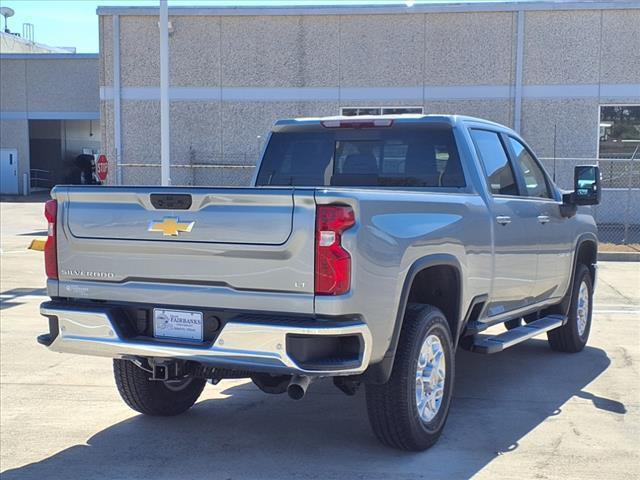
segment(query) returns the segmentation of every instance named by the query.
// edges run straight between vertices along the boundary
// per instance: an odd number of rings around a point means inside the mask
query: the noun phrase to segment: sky
[[[0,0],[0,6],[12,8],[15,12],[14,16],[8,19],[8,26],[11,31],[21,33],[23,23],[30,23],[34,25],[35,41],[52,46],[75,47],[78,53],[97,53],[99,44],[98,29],[98,18],[95,11],[98,6],[158,6],[159,0],[22,0]],[[407,2],[416,4],[429,3],[429,0],[269,0],[169,0],[169,6],[224,6],[233,5],[256,6],[293,5],[314,5],[323,4],[327,5],[348,4],[406,4]],[[448,0],[438,0],[439,4]],[[468,2],[477,0],[463,0]]]

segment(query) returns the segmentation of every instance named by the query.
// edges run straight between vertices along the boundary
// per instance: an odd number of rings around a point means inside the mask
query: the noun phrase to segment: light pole
[[[169,42],[168,19],[168,7],[167,0],[160,0],[160,85],[160,103],[161,125],[161,186],[168,186],[171,184],[170,171],[170,114],[169,91]]]

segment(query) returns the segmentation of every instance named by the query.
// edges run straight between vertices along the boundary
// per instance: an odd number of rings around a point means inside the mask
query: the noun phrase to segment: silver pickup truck
[[[437,115],[310,118],[278,121],[273,127],[251,188],[57,186],[44,210],[49,226],[45,255],[49,300],[41,305],[41,312],[49,321],[49,332],[37,338],[52,351],[112,357],[116,383],[123,400],[133,409],[147,415],[176,415],[193,406],[208,380],[214,383],[227,378],[249,378],[263,391],[302,399],[312,381],[330,376],[337,387],[351,396],[363,383],[372,430],[384,444],[405,450],[423,450],[434,444],[444,427],[453,393],[456,347],[488,355],[545,332],[554,351],[577,352],[584,348],[590,331],[597,251],[596,225],[588,207],[600,199],[600,176],[597,166],[576,166],[574,192],[560,192],[518,133],[498,124],[470,117]],[[487,328],[504,323],[506,330],[490,333]]]

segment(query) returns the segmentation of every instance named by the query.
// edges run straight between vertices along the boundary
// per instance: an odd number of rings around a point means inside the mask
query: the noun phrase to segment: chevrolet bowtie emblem
[[[153,232],[162,232],[164,236],[177,236],[181,232],[191,232],[195,222],[179,222],[178,217],[166,217],[161,221],[152,221],[149,226],[148,231]]]

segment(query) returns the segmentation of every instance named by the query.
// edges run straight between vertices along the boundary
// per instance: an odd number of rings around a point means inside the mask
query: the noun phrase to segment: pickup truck
[[[444,428],[452,398],[457,347],[489,355],[546,332],[551,349],[577,353],[585,347],[590,332],[597,257],[597,231],[589,206],[600,201],[600,175],[597,166],[576,166],[574,192],[560,191],[522,138],[510,128],[477,118],[440,115],[400,115],[394,116],[307,118],[276,121],[269,136],[251,187],[55,186],[44,210],[49,232],[44,254],[49,300],[41,305],[41,314],[48,318],[50,331],[37,339],[52,351],[112,358],[116,385],[125,403],[142,414],[165,416],[183,413],[196,402],[206,383],[229,378],[250,378],[260,390],[301,399],[312,382],[327,376],[348,396],[364,385],[369,420],[375,435],[387,446],[419,452],[434,444]]]

